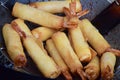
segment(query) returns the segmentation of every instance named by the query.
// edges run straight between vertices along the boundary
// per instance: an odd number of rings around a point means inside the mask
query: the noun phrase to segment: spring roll
[[[81,24],[81,22],[80,21],[81,25],[80,28],[81,30],[88,40],[88,41],[92,47],[96,50],[99,55],[100,55],[105,52],[109,47],[110,49],[110,45],[99,32],[91,23],[88,19],[83,19]]]
[[[3,27],[2,32],[5,43],[7,50],[8,53],[16,68],[17,67],[21,67],[25,66],[25,65],[27,61],[25,54],[23,50],[23,47],[21,42],[20,37],[17,32],[13,29],[12,28],[10,24],[5,24]]]
[[[54,15],[50,13],[40,10],[34,8],[28,5],[23,4],[18,2],[16,2],[13,8],[12,13],[13,16],[18,17],[22,19],[27,20],[40,25],[51,28],[58,29],[62,27],[63,26],[64,18],[56,15]]]
[[[96,55],[87,65],[87,66],[84,67],[85,71],[86,74],[88,79],[91,80],[96,80],[98,77],[100,72],[100,68],[99,59]]]
[[[48,78],[53,78],[51,79],[58,77],[60,73],[60,71],[57,66],[53,60],[54,59],[51,59],[48,55],[44,54],[43,50],[42,50],[35,40],[35,39],[26,33],[29,33],[25,31],[30,31],[26,24],[22,21],[24,20],[18,19],[15,20],[11,22],[13,23],[11,23],[14,30],[15,28],[16,32],[18,32],[22,39],[23,43],[23,44],[25,47],[25,48],[32,59],[38,68],[44,76]]]
[[[71,72],[73,73],[77,73],[81,76],[82,80],[86,80],[85,74],[83,70],[82,71],[83,67],[77,56],[73,50],[67,37],[65,33],[63,32],[57,32],[53,34],[52,39],[60,55],[63,59],[67,65],[70,69]]]
[[[46,41],[46,48],[49,54],[57,64],[60,68],[60,70],[61,70],[63,75],[65,76],[66,80],[72,80],[72,78],[69,72],[69,70],[67,66],[61,57],[54,44],[52,40],[53,39],[50,39]]]
[[[35,2],[28,4],[31,6],[38,9],[46,11],[52,13],[63,13],[63,7],[65,7],[69,8],[69,4],[71,1],[72,0],[69,0],[65,1],[54,1],[40,2]],[[79,0],[77,0],[76,3],[76,12],[83,10],[82,9],[81,5]]]
[[[57,30],[45,27],[39,27],[32,30],[32,32],[33,36],[39,40],[45,41],[46,40],[52,36],[52,34],[56,32]]]
[[[101,64],[100,62],[101,68],[101,76],[103,80],[112,80],[114,75],[114,69],[116,61],[116,55],[115,57],[114,53],[110,52],[105,52],[101,57]]]
[[[28,27],[23,27],[23,32],[27,32],[26,33],[26,35],[30,35],[28,36],[34,38],[37,43],[44,52],[46,55],[46,50],[44,48],[43,43],[39,38],[39,40],[33,36],[31,32]],[[26,24],[24,24],[24,20],[20,19],[17,19],[17,20],[22,26],[26,26]],[[17,28],[19,27],[14,27]],[[21,33],[20,35],[22,36]],[[18,33],[19,33],[19,32],[18,31]],[[24,34],[25,33],[23,33],[23,34]]]
[[[65,7],[63,9],[64,13],[68,16],[66,17],[62,17],[55,15],[51,13],[45,12],[47,11],[39,10],[28,5],[22,4],[18,2],[16,2],[13,8],[12,13],[13,16],[18,17],[22,19],[30,21],[43,26],[56,29],[67,28],[76,27],[76,26],[78,22],[78,17],[82,16],[88,13],[90,11],[86,10],[80,11],[77,15],[76,12],[76,0],[74,2],[73,0],[70,4],[69,9]],[[69,14],[66,14],[67,13]]]
[[[84,37],[79,27],[75,28],[71,28],[68,30],[70,38],[71,38],[71,41],[74,49],[78,57],[81,62],[89,62],[91,59],[91,54],[88,43],[86,42],[88,41],[85,41]],[[78,24],[78,26],[79,26],[79,25]]]

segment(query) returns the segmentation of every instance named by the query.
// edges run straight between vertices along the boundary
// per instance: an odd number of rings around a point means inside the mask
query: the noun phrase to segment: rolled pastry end
[[[27,61],[24,55],[19,55],[15,58],[14,63],[14,65],[17,67],[22,67],[26,65]]]

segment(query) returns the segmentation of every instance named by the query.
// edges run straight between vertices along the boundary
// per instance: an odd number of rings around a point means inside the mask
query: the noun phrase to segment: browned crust
[[[109,65],[106,65],[108,66],[104,69],[105,70],[101,72],[101,76],[103,80],[111,80],[113,78],[113,74],[114,75],[112,70],[111,69]]]
[[[15,67],[22,67],[26,65],[27,61],[25,56],[23,55],[18,55],[14,60]]]
[[[33,3],[28,4],[32,7],[37,8],[38,8],[37,4]]]
[[[14,21],[12,21],[11,24],[13,29],[22,37],[26,38],[26,36],[25,32],[24,32],[19,28],[18,24]]]
[[[115,49],[111,48],[109,48],[105,51],[108,52],[113,52],[114,55],[115,53],[115,55],[120,57],[120,50]]]
[[[88,80],[86,78],[86,74],[81,68],[77,68],[77,69],[78,76],[79,74],[82,80]]]
[[[66,80],[72,80],[71,74],[66,70],[67,71],[62,71],[62,74],[65,76]]]
[[[99,75],[100,74],[95,72],[97,71],[96,68],[93,66],[86,66],[83,68],[87,69],[85,71],[86,75],[89,80],[96,80],[96,79]]]

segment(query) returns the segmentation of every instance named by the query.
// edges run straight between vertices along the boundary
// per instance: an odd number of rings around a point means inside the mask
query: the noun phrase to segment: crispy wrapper
[[[25,66],[25,65],[27,61],[25,54],[23,50],[23,47],[21,42],[20,37],[16,31],[12,28],[10,24],[5,24],[3,27],[2,31],[5,43],[7,50],[8,53],[10,57],[14,63],[15,67],[21,67]]]
[[[70,69],[72,73],[75,73],[76,72],[81,76],[82,80],[86,80],[86,78],[83,70],[82,69],[83,67],[77,56],[73,50],[67,37],[64,32],[57,32],[53,34],[52,39],[59,53],[67,65]]]
[[[67,31],[69,31],[69,36],[70,36],[73,47],[77,55],[81,62],[89,62],[91,59],[91,54],[88,43],[86,42],[88,41],[85,41],[84,37],[79,27],[75,28],[71,28]]]
[[[35,2],[28,4],[31,6],[38,9],[46,11],[52,13],[63,13],[63,7],[65,7],[69,8],[69,4],[71,1],[72,0],[68,0],[64,1],[55,1],[41,2]],[[77,0],[76,3],[76,12],[83,10],[82,9],[81,5],[79,0]]]
[[[59,16],[54,15],[50,13],[40,10],[34,8],[28,5],[23,4],[18,2],[16,2],[13,8],[12,13],[13,16],[18,17],[22,19],[30,21],[37,24],[52,28],[57,29],[61,28],[63,24],[64,18]]]
[[[21,19],[17,19],[13,21],[12,20],[12,24],[11,22],[13,28],[18,32],[22,39],[23,43],[23,44],[25,47],[25,48],[32,59],[35,63],[38,68],[42,73],[45,77],[50,78],[55,78],[59,76],[60,72],[60,71],[57,66],[53,60],[54,59],[51,59],[48,55],[44,53],[42,49],[40,48],[39,43],[38,45],[36,41],[32,36],[28,35],[28,32],[26,31],[30,31],[29,28],[24,28],[28,26],[26,25],[25,24]]]
[[[110,52],[105,52],[101,57],[101,64],[100,62],[101,68],[101,76],[103,80],[112,80],[114,75],[114,69],[116,61],[116,55],[115,57],[114,53]]]
[[[91,80],[96,80],[98,77],[100,72],[100,68],[99,59],[96,55],[87,65],[87,66],[84,67],[85,71],[86,74],[88,79]]]
[[[42,73],[45,77],[49,78],[53,78],[51,79],[56,78],[60,75],[60,70],[59,69],[53,60],[54,59],[52,59],[46,54],[44,54],[44,52],[42,50],[35,41],[31,38],[26,38],[23,42],[23,43],[29,54],[32,59],[35,63],[38,68]]]
[[[17,31],[16,32],[21,36],[24,37],[30,36],[28,37],[33,37],[33,36],[30,30],[26,24],[25,25],[24,20],[20,19],[16,19],[12,21],[11,24],[13,29]],[[18,26],[19,27],[14,27],[14,26]],[[20,23],[20,27],[19,25]],[[22,28],[22,32],[21,30]],[[19,23],[19,24],[18,25],[18,23]],[[26,36],[26,35],[27,35],[28,36]]]
[[[35,37],[34,37],[29,29],[25,23],[24,25],[24,20],[20,19],[16,19],[16,21],[20,23],[22,25],[18,27],[12,27],[15,29],[23,28],[23,32],[22,30],[23,34],[24,34],[25,31],[26,33],[27,34],[23,35],[24,36],[28,35],[28,36],[33,38],[33,40],[34,38],[36,42],[44,52],[45,54],[46,52],[46,50],[44,48],[43,43],[40,38],[39,40]],[[13,21],[12,25],[17,25],[15,24],[14,23],[14,22]],[[19,35],[23,36],[22,35],[20,32],[19,33],[18,31]],[[23,27],[24,26],[26,27]]]
[[[46,48],[49,54],[54,60],[59,67],[62,72],[63,75],[65,76],[66,80],[72,80],[72,78],[69,72],[69,70],[67,66],[62,58],[56,48],[52,40],[53,39],[50,39],[46,41]]]
[[[53,33],[55,33],[57,30],[45,27],[39,27],[32,30],[32,32],[33,36],[39,40],[42,41],[40,40],[44,41],[51,37]]]
[[[109,47],[110,49],[110,45],[99,32],[91,23],[88,19],[83,19],[81,24],[81,22],[80,20],[81,25],[80,28],[85,36],[92,47],[96,50],[99,55],[100,55],[105,52]]]

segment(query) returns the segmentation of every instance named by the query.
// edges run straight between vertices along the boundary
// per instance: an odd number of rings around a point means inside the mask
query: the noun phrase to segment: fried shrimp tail
[[[111,52],[115,54],[116,56],[120,57],[120,50],[118,50],[113,48],[109,48],[105,51],[107,52]]]
[[[12,28],[10,24],[5,24],[3,27],[2,31],[5,43],[7,50],[8,53],[16,68],[17,67],[24,67],[26,64],[27,60],[24,52],[23,49],[22,43],[20,37],[16,31]]]
[[[59,67],[63,75],[65,76],[66,80],[72,80],[72,77],[70,73],[69,74],[69,69],[62,58],[61,57],[54,44],[52,39],[48,39],[46,42],[46,48],[48,52],[48,53],[53,59],[57,64]]]
[[[100,62],[101,70],[101,76],[103,80],[109,80],[113,79],[114,73],[114,69],[116,61],[116,55],[115,57],[114,53],[110,52],[105,52],[101,57],[101,64]]]
[[[74,28],[78,26],[79,20],[80,17],[85,15],[90,11],[88,10],[82,10],[77,13],[76,12],[76,0],[72,0],[70,4],[69,3],[69,8],[65,7],[64,6],[63,10],[66,16],[64,20],[64,22],[63,26],[67,28]]]
[[[83,69],[82,71],[83,67],[77,56],[72,48],[68,39],[65,33],[63,32],[57,32],[53,34],[52,39],[60,55],[63,59],[69,68],[72,73],[78,73],[82,79],[82,80],[86,80],[86,77],[84,72]]]
[[[53,60],[54,59],[52,59],[46,54],[44,52],[40,47],[39,44],[37,44],[36,40],[34,38],[31,34],[30,32],[29,34],[30,31],[26,24],[25,24],[23,20],[19,19],[14,19],[16,20],[13,20],[11,24],[12,24],[13,29],[17,30],[15,31],[18,32],[22,39],[23,44],[28,53],[36,65],[40,71],[45,77],[53,79],[54,78],[58,77],[60,75],[60,71],[57,66]]]

